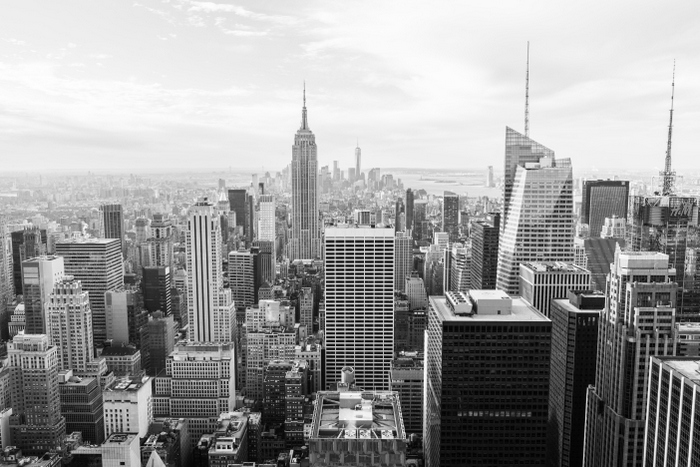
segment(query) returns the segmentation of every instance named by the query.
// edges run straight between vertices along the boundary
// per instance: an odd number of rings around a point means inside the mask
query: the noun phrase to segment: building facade
[[[581,210],[581,223],[588,224],[591,237],[600,237],[603,226],[606,218],[611,218],[615,216],[623,219],[627,218],[629,190],[629,181],[611,180],[585,180],[583,187],[583,192]]]
[[[520,264],[520,295],[529,303],[546,316],[550,316],[551,303],[553,299],[565,299],[571,290],[580,291],[591,289],[591,275],[589,271],[572,263],[560,262],[527,262]]]

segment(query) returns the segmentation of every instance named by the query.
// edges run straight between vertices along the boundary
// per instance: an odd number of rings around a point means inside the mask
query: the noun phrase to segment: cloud
[[[191,1],[189,11],[207,13],[232,13],[238,16],[259,21],[269,22],[282,25],[296,25],[299,21],[295,17],[284,15],[270,15],[252,11],[236,5],[230,4],[220,4],[212,2]]]
[[[225,34],[243,37],[256,37],[265,36],[269,34],[271,30],[257,30],[250,26],[241,24],[239,23],[235,24],[235,29],[230,29],[224,26],[225,21],[226,23],[226,18],[221,17],[217,17],[215,20],[215,26],[221,31]]]

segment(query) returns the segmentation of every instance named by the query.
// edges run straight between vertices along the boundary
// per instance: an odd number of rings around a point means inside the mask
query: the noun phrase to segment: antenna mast
[[[675,89],[675,60],[674,60],[671,103],[669,128],[668,133],[667,149],[666,153],[664,171],[659,174],[663,177],[662,196],[669,196],[674,194],[674,189],[676,174],[672,169],[671,150],[672,144],[673,109]]]
[[[525,122],[524,133],[526,137],[529,137],[529,40],[527,43],[527,54],[526,77],[526,81],[525,110]]]

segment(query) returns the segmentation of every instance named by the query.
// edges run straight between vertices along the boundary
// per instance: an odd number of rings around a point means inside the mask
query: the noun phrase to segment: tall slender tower
[[[57,256],[42,256],[23,261],[21,265],[22,269],[26,327],[24,331],[28,334],[47,334],[47,329],[45,318],[46,305],[53,290],[55,283],[64,276],[64,258]]]
[[[355,176],[357,180],[361,179],[361,150],[359,146],[359,140],[358,140],[356,149],[355,150]]]
[[[125,254],[124,241],[124,222],[123,209],[121,204],[111,204],[109,205],[102,205],[100,208],[101,220],[101,234],[102,238],[114,238],[119,239],[119,243],[122,254]]]
[[[674,60],[671,103],[669,127],[668,132],[667,149],[666,154],[664,171],[659,173],[663,177],[662,194],[664,196],[669,196],[674,194],[676,173],[672,170],[671,157],[672,137],[673,115],[673,109],[675,85],[675,60]]]
[[[328,228],[325,232],[325,258],[326,284],[325,304],[326,330],[326,373],[328,387],[335,382],[333,375],[339,375],[344,366],[354,366],[357,385],[367,390],[388,390],[390,363],[393,357],[394,339],[394,270],[395,240],[393,228]]]
[[[274,195],[268,194],[264,194],[259,197],[259,208],[258,231],[258,240],[269,241],[274,242],[276,238],[275,200]]]
[[[317,148],[314,135],[308,126],[305,93],[304,88],[304,95],[301,126],[295,135],[292,158],[292,233],[288,250],[289,260],[300,259],[312,259],[319,256],[320,250],[320,233],[317,182],[318,163],[317,158]]]
[[[188,320],[190,327],[189,340],[199,342],[229,343],[233,340],[235,311],[230,289],[223,289],[220,218],[213,205],[206,198],[190,208],[186,244],[186,251],[188,278]]]

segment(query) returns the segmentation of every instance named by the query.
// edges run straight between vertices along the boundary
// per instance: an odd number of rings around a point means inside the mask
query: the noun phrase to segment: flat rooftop
[[[122,391],[135,392],[139,390],[146,384],[150,384],[150,378],[146,377],[142,379],[119,379],[115,381],[106,388],[104,392],[113,391]]]
[[[479,315],[478,313],[470,315],[456,315],[448,305],[444,296],[429,296],[430,305],[442,319],[443,321],[462,322],[487,321],[502,322],[540,322],[545,323],[550,321],[547,317],[542,314],[520,297],[511,297],[512,306],[510,314],[489,314]],[[503,292],[497,291],[502,296]]]
[[[55,243],[58,245],[63,244],[107,244],[121,241],[118,239],[112,239],[92,237],[72,237],[74,238],[63,239]]]
[[[329,238],[352,237],[350,238],[361,237],[389,237],[393,238],[395,236],[393,228],[381,228],[353,227],[331,227],[333,226],[325,228],[325,237]]]
[[[662,362],[666,366],[670,368],[675,372],[679,373],[684,377],[697,385],[700,385],[700,357],[654,357]]]
[[[311,430],[311,439],[406,439],[404,427],[397,393],[390,391],[320,391],[318,395]]]
[[[136,439],[138,443],[138,434],[132,433],[112,433],[103,444],[103,446],[118,445],[128,445],[132,443]]]
[[[585,269],[572,263],[560,261],[555,261],[551,262],[527,262],[521,263],[521,266],[528,268],[535,272],[589,272]]]

